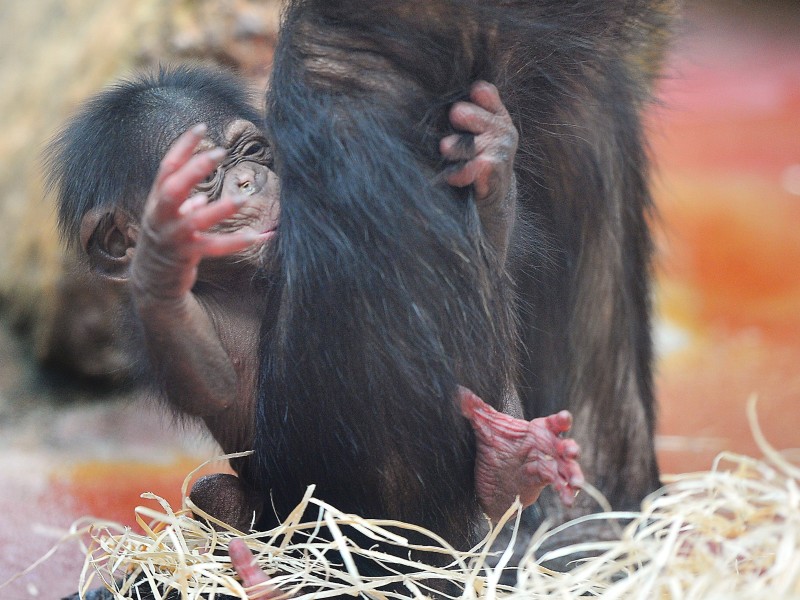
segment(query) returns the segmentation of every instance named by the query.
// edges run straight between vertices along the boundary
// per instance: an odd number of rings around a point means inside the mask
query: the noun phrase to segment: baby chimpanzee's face
[[[203,182],[197,186],[196,191],[206,193],[212,203],[222,197],[230,198],[237,197],[242,201],[241,207],[236,213],[213,228],[212,232],[227,233],[250,230],[259,233],[274,232],[278,225],[280,209],[279,204],[279,184],[277,176],[271,169],[273,162],[271,147],[263,134],[251,121],[235,120],[225,128],[223,147],[228,150],[228,155],[216,170]],[[236,258],[263,263],[262,244],[248,249],[239,254]],[[206,140],[197,147],[197,152],[215,147],[212,141]]]

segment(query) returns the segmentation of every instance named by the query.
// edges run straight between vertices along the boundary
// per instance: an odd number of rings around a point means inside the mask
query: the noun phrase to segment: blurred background
[[[141,492],[155,492],[177,507],[184,475],[218,451],[200,432],[171,424],[128,383],[125,351],[111,332],[116,298],[111,290],[90,294],[95,287],[60,248],[51,201],[44,194],[40,149],[81,101],[112,80],[139,67],[191,58],[236,67],[262,90],[266,82],[279,18],[279,2],[270,0],[2,0],[0,8],[0,258],[0,584],[44,554],[77,517],[90,515],[132,524]],[[744,412],[748,397],[757,393],[759,419],[768,439],[779,449],[800,447],[800,6],[797,2],[695,1],[687,4],[658,90],[659,102],[646,117],[656,169],[656,308],[657,380],[660,415],[657,445],[663,472],[707,471],[718,452],[728,450],[759,456]],[[0,590],[5,599],[54,598],[75,591],[82,558],[76,544],[68,543],[40,568]]]

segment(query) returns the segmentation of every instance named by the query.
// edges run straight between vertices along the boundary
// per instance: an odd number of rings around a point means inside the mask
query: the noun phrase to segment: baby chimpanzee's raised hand
[[[200,124],[179,137],[163,159],[142,215],[142,230],[133,263],[132,284],[139,301],[154,300],[178,300],[189,294],[197,279],[197,267],[202,259],[228,255],[240,252],[257,243],[267,241],[275,231],[235,230],[215,233],[208,230],[237,213],[250,197],[245,194],[224,194],[214,202],[210,202],[208,193],[193,191],[214,173],[228,153],[223,147],[195,153],[204,138],[207,126]]]

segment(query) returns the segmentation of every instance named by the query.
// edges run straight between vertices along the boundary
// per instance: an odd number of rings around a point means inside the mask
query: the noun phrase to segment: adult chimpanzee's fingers
[[[279,593],[277,589],[273,586],[267,584],[270,580],[266,574],[258,565],[255,557],[242,539],[233,539],[229,544],[229,553],[232,565],[241,579],[242,583],[245,588],[252,588],[257,585],[260,588],[253,590],[248,589],[248,598],[255,600],[256,598],[263,599],[276,597]]]
[[[478,106],[495,115],[510,118],[507,110],[501,99],[497,88],[492,84],[485,81],[476,81],[473,85],[470,91],[470,99]]]
[[[265,233],[249,232],[243,232],[224,234],[219,234],[197,233],[193,245],[194,250],[203,257],[214,257],[225,256],[236,253],[255,245],[260,245],[265,243],[275,235],[275,231],[270,231]]]
[[[476,153],[475,138],[473,134],[453,134],[445,137],[440,141],[440,152],[443,158],[451,162],[465,161],[470,160],[474,157]]]
[[[166,177],[173,173],[183,165],[192,155],[198,144],[205,136],[207,129],[206,124],[199,124],[185,132],[175,141],[161,161],[155,181],[156,186]]]

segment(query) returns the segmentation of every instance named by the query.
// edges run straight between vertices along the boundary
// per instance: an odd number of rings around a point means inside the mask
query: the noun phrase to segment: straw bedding
[[[777,452],[764,440],[755,418],[755,405],[749,407],[754,435],[764,454],[763,460],[724,452],[717,458],[710,471],[666,478],[664,487],[644,501],[640,512],[594,514],[552,530],[537,532],[522,562],[513,568],[516,585],[500,584],[500,574],[510,561],[511,551],[489,553],[499,527],[471,552],[458,552],[430,533],[426,550],[449,556],[449,566],[440,569],[412,561],[405,552],[386,553],[386,547],[407,548],[404,532],[420,530],[409,524],[364,519],[343,513],[313,497],[313,488],[283,526],[269,532],[240,532],[226,528],[221,533],[192,518],[189,499],[175,512],[164,500],[148,494],[142,496],[159,502],[161,510],[139,507],[136,512],[143,534],[111,524],[95,524],[88,528],[87,558],[81,578],[81,590],[104,583],[121,598],[137,598],[135,585],[178,590],[185,600],[223,595],[248,598],[230,565],[226,546],[233,537],[243,537],[281,592],[299,599],[348,595],[375,598],[419,598],[429,595],[429,586],[443,580],[451,583],[449,597],[495,600],[592,597],[608,599],[647,598],[713,599],[800,598],[800,468],[797,455]],[[620,523],[617,541],[578,544],[537,557],[537,549],[553,534],[595,518]],[[542,568],[541,563],[553,557],[586,556],[587,551],[595,556],[576,560],[573,570],[561,574]],[[357,557],[366,557],[385,565],[387,577],[373,578],[359,574]],[[347,525],[370,541],[360,548],[347,536]],[[317,521],[301,522],[301,515],[311,506],[317,513]],[[511,509],[505,519],[514,521],[516,513]]]

